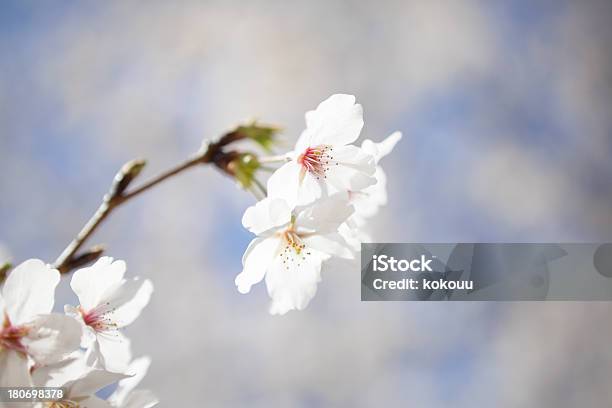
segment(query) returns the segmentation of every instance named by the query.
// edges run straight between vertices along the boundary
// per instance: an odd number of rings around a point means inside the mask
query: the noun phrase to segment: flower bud
[[[251,187],[253,183],[256,171],[260,168],[260,164],[256,156],[251,153],[241,153],[231,160],[227,166],[227,169],[230,174],[234,176],[237,181],[242,188],[247,189]]]
[[[9,262],[5,262],[7,263],[0,263],[0,283],[2,283],[6,278],[8,273],[12,267],[12,264]]]
[[[275,137],[281,129],[275,127],[259,125],[255,122],[247,126],[243,126],[239,127],[239,131],[245,134],[247,138],[251,139],[266,151],[270,152],[272,148],[275,141]]]
[[[221,146],[225,146],[237,141],[242,140],[249,139],[253,141],[266,151],[270,152],[275,141],[275,137],[281,129],[268,125],[261,125],[256,122],[252,122],[249,124],[239,126],[230,132],[226,133],[217,143]]]

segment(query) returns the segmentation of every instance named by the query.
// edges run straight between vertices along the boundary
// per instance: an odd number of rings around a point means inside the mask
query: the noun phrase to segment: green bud
[[[251,153],[241,153],[228,164],[228,169],[243,189],[247,189],[251,187],[256,173],[260,166],[257,156]]]
[[[260,125],[253,121],[250,125],[240,126],[236,129],[238,133],[244,135],[244,137],[252,140],[256,143],[266,151],[271,153],[275,138],[278,133],[279,133],[280,129],[276,127],[270,126]]]
[[[9,262],[5,262],[7,263],[0,263],[0,283],[4,281],[6,278],[8,271],[12,268],[12,264]]]

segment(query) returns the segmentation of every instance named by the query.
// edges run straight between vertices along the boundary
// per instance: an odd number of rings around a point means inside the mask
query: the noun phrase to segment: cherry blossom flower
[[[328,196],[336,192],[359,191],[375,183],[374,173],[375,169],[374,158],[362,149],[351,144],[358,138],[363,125],[362,106],[355,103],[355,96],[336,93],[320,104],[315,111],[306,112],[306,128],[299,138],[293,151],[287,154],[287,162],[270,177],[267,184],[268,196],[274,198],[283,198],[290,206],[307,204],[318,198]]]
[[[243,271],[236,277],[235,282],[240,293],[249,293],[251,286],[265,278],[267,289],[272,301],[270,308],[271,314],[282,314],[294,309],[301,310],[305,308],[316,292],[317,284],[321,279],[320,273],[322,262],[333,256],[351,259],[353,255],[343,238],[337,233],[338,227],[354,212],[345,194],[337,194],[317,201],[311,205],[298,207],[293,210],[285,200],[277,198],[267,198],[247,209],[243,217],[243,225],[257,236],[249,245],[243,257]]]
[[[77,349],[81,335],[81,328],[74,320],[59,314],[49,314],[53,310],[55,289],[60,280],[60,273],[39,260],[31,259],[18,266],[8,275],[0,296],[0,386],[25,386],[31,384],[30,371],[33,367],[45,365],[61,360],[67,354]]]
[[[130,377],[120,380],[116,390],[108,399],[112,406],[116,408],[150,408],[158,404],[159,401],[151,391],[147,390],[135,390],[136,386],[142,381],[151,363],[151,359],[145,356],[133,360],[127,368],[126,372]]]
[[[354,206],[355,210],[354,217],[365,218],[369,218],[375,215],[380,207],[387,204],[387,188],[386,190],[387,178],[385,172],[379,164],[380,160],[391,152],[397,143],[402,138],[401,132],[394,132],[380,143],[376,143],[368,139],[363,141],[361,149],[374,157],[376,166],[374,175],[376,183],[359,191],[349,191],[350,202]]]
[[[145,375],[151,361],[147,356],[136,359],[131,362],[124,373],[115,373],[89,366],[87,353],[78,350],[67,359],[59,363],[47,366],[35,371],[33,375],[33,382],[34,386],[57,387],[62,387],[66,389],[67,393],[61,400],[56,402],[50,408],[71,408],[75,407],[90,408],[102,407],[113,408],[149,408],[155,406],[158,402],[157,398],[149,391],[145,390],[132,391]],[[96,390],[117,382],[117,387],[111,396],[105,401],[95,397]]]
[[[112,372],[101,369],[92,369],[77,379],[62,385],[61,385],[66,391],[65,396],[57,406],[70,408],[74,407],[93,408],[113,408],[110,402],[103,400],[95,395],[96,392],[105,387],[127,377],[126,375]]]
[[[83,332],[81,343],[83,347],[91,349],[89,356],[92,364],[113,371],[124,371],[131,358],[130,348],[128,339],[121,333],[120,329],[132,323],[140,314],[142,310],[148,303],[153,290],[152,283],[148,280],[140,280],[139,278],[125,279],[126,264],[122,261],[115,261],[109,257],[102,257],[92,266],[78,270],[74,274],[71,281],[71,287],[78,297],[80,304],[77,308],[66,304],[65,309],[67,314],[75,318],[82,324]]]
[[[103,369],[93,368],[87,365],[85,354],[76,352],[73,357],[65,362],[46,367],[34,374],[34,385],[41,387],[61,387],[65,394],[58,400],[53,402],[35,403],[34,408],[115,408],[111,403],[96,396],[96,392],[107,386],[128,378],[129,375],[107,371]]]
[[[361,148],[366,152],[374,157],[376,165],[374,176],[376,180],[376,184],[370,186],[360,191],[349,191],[349,201],[355,207],[355,212],[339,229],[340,233],[354,250],[359,250],[362,242],[367,242],[371,241],[371,237],[365,229],[367,219],[376,215],[380,207],[386,205],[387,201],[387,188],[386,190],[387,179],[386,174],[379,164],[380,160],[391,152],[397,143],[402,138],[401,132],[394,132],[380,143],[376,143],[368,139],[363,142]]]

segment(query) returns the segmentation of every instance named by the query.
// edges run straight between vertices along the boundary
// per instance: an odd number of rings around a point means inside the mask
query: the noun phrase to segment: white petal
[[[245,212],[242,219],[243,226],[253,233],[259,235],[273,229],[288,223],[291,219],[291,210],[285,200],[277,198],[265,198],[255,205],[248,208]]]
[[[372,242],[372,238],[365,228],[367,224],[367,220],[355,214],[347,220],[346,225],[351,231],[351,235],[352,239],[358,241],[358,246],[357,251],[360,251],[361,243],[365,243]],[[350,239],[346,239],[346,234],[344,234],[340,231],[342,236],[350,243]]]
[[[338,193],[333,195],[319,200],[308,206],[297,209],[296,225],[300,231],[321,233],[333,232],[337,230],[339,226],[347,220],[354,211],[348,200],[348,194],[344,193]]]
[[[117,388],[110,398],[114,406],[123,406],[128,396],[137,386],[142,380],[146,374],[151,363],[151,359],[145,356],[136,359],[131,362],[126,370],[126,374],[132,376],[119,381]]]
[[[79,407],[88,408],[114,408],[108,401],[104,400],[101,399],[95,396],[90,396],[92,397],[87,398],[80,402]]]
[[[305,238],[304,242],[308,248],[313,248],[323,253],[334,256],[346,259],[354,259],[354,255],[344,238],[338,233],[335,232],[324,235],[315,235]]]
[[[69,355],[67,358],[59,362],[39,367],[32,371],[32,375],[33,381],[35,386],[60,387],[69,382],[79,378],[85,373],[92,369],[86,365],[85,356],[83,351],[79,350]]]
[[[77,295],[80,303],[84,310],[88,311],[100,304],[102,298],[110,287],[115,286],[121,282],[125,273],[126,267],[125,262],[119,260],[113,262],[113,258],[107,257],[102,257],[92,266],[77,270],[74,274],[71,281],[71,286],[73,290]]]
[[[311,144],[312,132],[305,128],[302,132],[297,141],[295,145],[294,151],[292,153],[295,158],[305,151]],[[308,111],[305,115],[306,119],[306,123],[308,123],[310,114],[311,116],[316,111]]]
[[[244,294],[250,291],[251,286],[261,281],[270,265],[279,252],[280,240],[276,237],[270,237],[268,238],[257,238],[251,241],[243,257],[243,271],[234,279],[239,292]]]
[[[107,370],[115,372],[124,372],[128,365],[131,359],[130,340],[117,330],[111,333],[99,333],[97,337],[97,346],[99,349],[100,364]]]
[[[110,372],[106,370],[99,369],[95,369],[88,372],[78,379],[67,384],[66,383],[67,392],[70,398],[77,399],[93,396],[96,392],[105,387],[129,376],[123,374]]]
[[[78,322],[81,328],[81,347],[88,348],[96,339],[95,332],[91,327],[86,325],[84,321],[81,313],[79,309],[71,305],[65,305],[64,310],[66,315],[74,319]]]
[[[376,178],[377,182],[373,185],[366,188],[360,191],[350,192],[350,201],[355,209],[355,213],[362,217],[369,218],[375,215],[378,211],[379,207],[386,205],[387,201],[386,179],[386,175],[381,167],[377,167],[374,177]]]
[[[95,331],[92,329],[94,340],[88,347],[85,352],[85,356],[84,356],[87,366],[98,369],[105,369],[105,365],[104,358],[101,353],[97,335]]]
[[[347,146],[334,147],[333,152],[334,160],[347,167],[350,167],[363,173],[371,176],[375,170],[375,161],[373,156],[357,146],[349,145]]]
[[[298,196],[298,191],[302,177],[301,172],[301,167],[296,160],[291,160],[275,171],[267,181],[267,189],[268,197],[272,199],[280,198],[284,200],[289,208],[294,205]],[[244,225],[245,219],[243,216],[243,226]],[[251,223],[254,221],[248,221]],[[245,218],[247,214],[245,213]]]
[[[78,349],[81,342],[82,329],[80,324],[74,319],[68,316],[57,314],[49,314],[47,315],[41,315],[31,322],[27,324],[29,331],[22,341],[28,353],[36,363],[41,365],[48,364],[61,360],[65,355]]]
[[[278,257],[269,269],[266,275],[266,284],[269,294],[272,299],[270,310],[270,314],[284,314],[289,311],[294,309],[301,310],[305,308],[316,293],[317,288],[317,284],[321,279],[320,272],[322,257],[317,251],[312,250],[309,256],[304,260],[299,263],[292,263],[288,269]]]
[[[387,137],[386,139],[379,143],[376,143],[368,139],[363,141],[361,148],[367,153],[371,154],[375,159],[377,164],[381,159],[389,154],[394,148],[397,143],[401,140],[402,136],[401,132],[397,131]]]
[[[359,191],[377,182],[374,176],[375,170],[375,164],[372,156],[365,153],[359,148],[352,146],[344,146],[337,150],[335,159],[338,160],[338,165],[331,166],[327,174],[327,182],[334,188],[329,191]]]
[[[11,272],[6,280],[3,290],[3,294],[6,311],[13,325],[18,325],[26,323],[35,317],[36,315],[50,313],[54,304],[54,297],[55,289],[60,280],[60,275],[58,271],[51,268],[39,260],[32,259],[22,263]]]
[[[344,145],[352,143],[358,138],[363,126],[363,113],[361,105],[355,103],[355,97],[351,95],[335,94],[319,104],[316,110],[306,113],[307,135],[302,137],[310,138],[310,146],[315,146],[324,144],[331,145]]]
[[[155,406],[159,403],[159,399],[149,390],[136,390],[128,395],[123,404],[120,408],[150,408]]]
[[[15,351],[7,349],[2,349],[0,352],[0,387],[24,387],[31,386],[31,379],[29,371],[29,367],[27,357]]]
[[[318,179],[308,172],[305,172],[303,177],[300,180],[298,191],[297,201],[295,201],[295,205],[304,205],[309,204],[320,198],[328,195],[328,187],[324,180]]]
[[[338,232],[346,242],[352,251],[356,252],[360,251],[362,241],[359,239],[359,235],[357,234],[356,230],[350,227],[348,222],[343,224],[339,227]]]
[[[114,323],[120,328],[124,327],[132,323],[140,314],[144,308],[149,302],[154,289],[151,281],[147,279],[144,281],[138,278],[134,278],[125,281],[115,290],[110,294],[103,297],[102,302],[108,303],[108,306],[114,310],[110,316]]]

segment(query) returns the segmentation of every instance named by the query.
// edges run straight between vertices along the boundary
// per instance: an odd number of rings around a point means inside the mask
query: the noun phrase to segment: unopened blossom
[[[247,209],[243,217],[243,225],[257,236],[249,245],[243,257],[243,271],[236,277],[235,282],[240,293],[249,293],[251,286],[265,278],[267,289],[272,301],[270,308],[271,314],[282,314],[294,309],[300,310],[305,308],[316,292],[318,283],[321,279],[321,263],[333,256],[352,259],[353,255],[338,232],[338,228],[354,212],[345,194],[337,194],[317,201],[310,205],[293,208],[283,199],[275,198],[267,198]]]
[[[119,371],[124,370],[131,358],[129,343],[128,339],[119,330],[132,323],[140,314],[142,310],[148,303],[153,290],[152,283],[148,280],[142,280],[138,278],[125,279],[126,264],[119,260],[115,261],[109,257],[102,257],[92,266],[78,270],[74,274],[71,281],[71,287],[78,297],[80,304],[77,308],[66,304],[65,309],[67,314],[75,318],[82,324],[83,330],[81,345],[90,349],[90,358],[94,365],[113,371]]]
[[[32,259],[22,263],[13,270],[6,279],[0,298],[0,386],[26,386],[31,383],[30,372],[33,367],[41,366],[61,360],[66,354],[78,349],[81,335],[81,328],[73,319],[59,314],[50,314],[53,308],[55,289],[60,280],[60,273],[38,260]]]
[[[151,359],[145,356],[133,360],[129,365],[125,373],[130,376],[119,381],[118,385],[115,391],[108,400],[114,408],[150,408],[157,405],[160,402],[150,390],[135,389],[145,376],[151,363]]]
[[[375,165],[373,156],[353,144],[358,137],[363,126],[362,107],[355,103],[355,96],[336,93],[320,104],[315,111],[306,112],[306,128],[299,138],[293,151],[286,155],[288,162],[273,173],[267,184],[268,197],[283,198],[290,206],[307,204],[321,197],[329,196],[336,192],[359,191],[375,183],[374,173]]]

